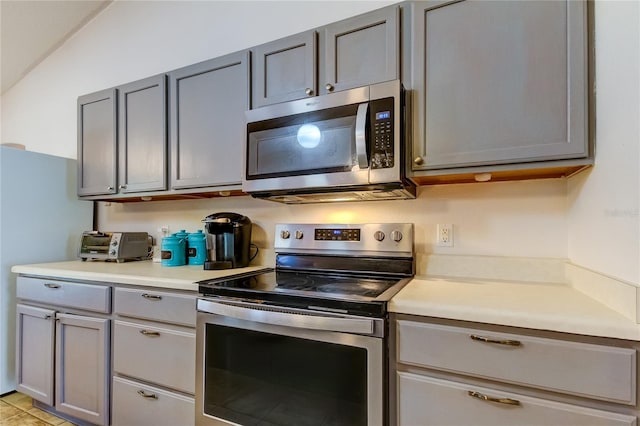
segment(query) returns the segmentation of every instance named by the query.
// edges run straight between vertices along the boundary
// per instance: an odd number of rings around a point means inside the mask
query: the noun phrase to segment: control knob
[[[114,250],[110,250],[110,255],[115,255],[116,253],[116,251]]]
[[[290,238],[290,232],[287,230],[282,230],[280,234],[280,237],[285,240]]]
[[[393,230],[391,234],[391,239],[396,242],[400,242],[402,240],[403,236],[401,232],[396,230]]]
[[[385,236],[384,232],[380,231],[376,231],[374,234],[374,238],[378,241],[383,241],[385,237]]]
[[[303,238],[303,231],[299,230],[296,230],[295,233],[295,238],[299,240]]]

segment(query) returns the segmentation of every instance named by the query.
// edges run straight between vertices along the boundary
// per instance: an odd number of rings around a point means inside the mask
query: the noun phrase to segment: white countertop
[[[13,266],[11,271],[15,273],[55,278],[114,283],[194,291],[198,290],[197,281],[219,278],[267,269],[265,266],[251,266],[243,268],[220,270],[204,270],[202,266],[186,266],[168,267],[152,261],[137,261],[120,263],[99,261],[77,261],[71,261]]]
[[[440,278],[417,276],[391,300],[388,308],[391,312],[492,324],[640,341],[640,325],[623,315],[567,284],[520,282],[513,280],[467,279],[459,278]],[[200,266],[165,267],[151,261],[141,261],[120,263],[78,260],[74,261],[13,266],[11,272],[44,277],[125,284],[194,291],[198,290],[197,281],[219,278],[267,269],[263,266],[211,271],[206,271]]]
[[[416,277],[392,299],[388,308],[391,312],[527,328],[640,341],[640,326],[633,321],[566,284],[533,283],[447,278]]]

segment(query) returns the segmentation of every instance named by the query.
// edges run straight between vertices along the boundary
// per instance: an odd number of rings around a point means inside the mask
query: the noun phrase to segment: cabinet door
[[[245,121],[244,114],[248,107],[248,52],[240,52],[190,66],[173,72],[169,74],[170,92],[171,162],[171,188],[217,187],[235,185],[241,185],[242,149],[245,131]]]
[[[414,426],[477,425],[475,426],[548,425],[636,426],[636,417],[547,400],[464,383],[408,373],[400,372],[398,376],[398,425]]]
[[[18,304],[17,309],[16,352],[16,390],[30,396],[34,399],[51,406],[54,402],[54,355],[55,311]]]
[[[109,408],[109,320],[105,319],[58,313],[56,317],[56,409],[62,412],[98,425],[107,425]]]
[[[308,96],[315,96],[317,92],[316,66],[317,50],[316,42],[317,34],[314,30],[281,39],[256,47],[252,49],[252,108],[276,103],[304,98]]]
[[[167,167],[166,100],[166,78],[164,74],[119,87],[119,126],[119,156],[118,167],[119,183],[118,190],[122,193],[132,193],[167,189]]]
[[[162,426],[195,425],[195,405],[193,397],[189,397],[144,383],[125,379],[120,377],[113,377],[113,426]]]
[[[78,115],[77,120],[78,132],[78,196],[110,194],[116,193],[117,141],[116,89],[109,89],[87,95],[78,98]]]
[[[195,333],[169,326],[158,327],[121,321],[115,321],[114,327],[113,352],[114,360],[113,364],[114,372],[131,377],[154,383],[183,392],[191,394],[195,393],[195,353],[196,338]],[[173,368],[177,364],[181,368]]]
[[[414,56],[411,73],[414,105],[413,170],[441,169],[468,166],[507,164],[557,159],[582,158],[588,155],[587,130],[587,69],[586,4],[581,1],[463,1],[434,6],[434,2],[412,3],[413,31],[411,49]]]
[[[332,24],[325,27],[323,40],[324,46],[324,53],[322,59],[322,65],[324,72],[320,81],[320,93],[327,93],[392,80],[399,78],[399,7],[395,7],[378,10]]]

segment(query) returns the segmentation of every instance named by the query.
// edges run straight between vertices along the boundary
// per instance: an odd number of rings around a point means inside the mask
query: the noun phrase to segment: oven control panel
[[[360,234],[361,230],[358,228],[353,229],[333,228],[315,228],[314,240],[319,241],[360,241]]]
[[[283,252],[292,249],[299,252],[322,250],[373,252],[389,252],[401,255],[412,254],[414,241],[413,224],[409,223],[385,223],[381,224],[277,224],[276,227],[274,247],[276,252]]]

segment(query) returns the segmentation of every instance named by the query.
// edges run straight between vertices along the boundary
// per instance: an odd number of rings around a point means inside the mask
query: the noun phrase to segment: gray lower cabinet
[[[170,100],[171,189],[195,188],[222,189],[239,188],[241,183],[241,170],[245,120],[244,114],[249,105],[249,52],[239,52],[186,67],[169,73]]]
[[[637,376],[637,343],[606,339],[583,339],[547,332],[543,337],[531,329],[525,334],[514,333],[512,329],[394,314],[392,321],[392,344],[391,389],[392,425],[509,425],[520,424],[543,425],[636,425],[638,413]]]
[[[194,416],[195,406],[193,398],[161,388],[119,377],[113,377],[113,402],[114,408],[112,425],[135,426],[189,426],[195,424]]]
[[[17,306],[17,339],[16,352],[17,390],[50,407],[56,411],[91,424],[109,425],[110,325],[110,287],[46,279],[18,276],[16,294],[19,302]]]
[[[79,97],[77,103],[78,173],[78,196],[84,196],[115,194],[117,181],[117,94],[116,89],[108,89]]]
[[[56,389],[55,407],[58,411],[95,424],[102,425],[108,425],[109,401],[109,358],[110,320],[103,318],[94,318],[83,315],[56,313]]]
[[[636,424],[635,417],[527,396],[474,385],[463,382],[441,379],[408,373],[398,373],[398,385],[401,393],[399,404],[398,425],[442,426],[447,425],[507,426],[528,424],[537,426],[548,425],[632,426]]]
[[[407,46],[412,56],[410,73],[411,105],[413,124],[412,149],[408,161],[418,182],[428,182],[428,176],[509,169],[545,168],[591,163],[588,129],[588,44],[587,3],[583,1],[459,1],[453,2],[431,1],[414,2],[411,6],[411,42]]]
[[[313,30],[287,37],[252,48],[252,108],[329,93],[391,80],[399,78],[400,60],[399,48],[400,44],[399,7],[393,6],[377,10],[344,20]]]
[[[54,374],[55,368],[54,364],[55,342],[55,310],[19,304],[16,310],[17,317],[16,326],[17,347],[16,366],[16,387],[18,391],[28,395],[37,400],[51,406],[54,406]]]
[[[146,425],[193,425],[195,421],[195,299],[196,294],[120,287],[115,289],[114,302],[114,313],[118,318],[114,321],[113,344],[113,426]]]

